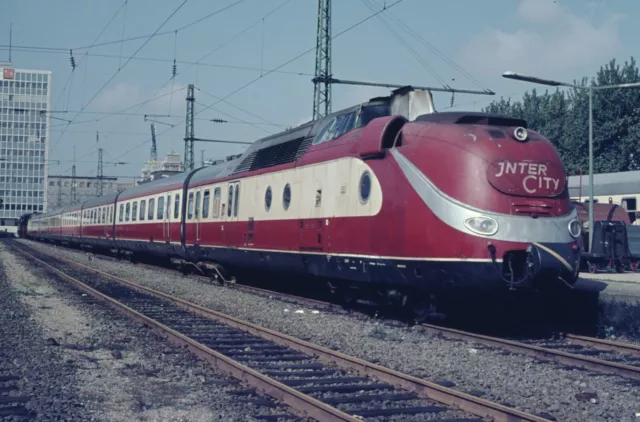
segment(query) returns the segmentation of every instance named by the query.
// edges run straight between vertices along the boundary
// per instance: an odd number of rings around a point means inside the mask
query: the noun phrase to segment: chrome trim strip
[[[409,160],[394,147],[391,152],[397,163],[412,186],[432,212],[444,223],[457,230],[470,235],[487,239],[506,241],[534,243],[532,242],[549,243],[568,243],[574,241],[568,230],[568,223],[578,215],[575,207],[569,214],[558,217],[543,217],[535,218],[496,213],[479,209],[463,203],[449,196],[440,190]],[[484,215],[493,218],[498,222],[499,228],[496,234],[488,236],[478,234],[470,230],[464,225],[464,221],[472,217],[483,217]]]

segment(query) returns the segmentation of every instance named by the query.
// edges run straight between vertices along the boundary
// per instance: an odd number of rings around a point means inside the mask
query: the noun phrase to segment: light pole
[[[544,79],[532,76],[519,74],[508,70],[501,75],[505,78],[553,86],[562,86],[580,89],[587,89],[589,101],[589,140],[588,144],[589,150],[588,154],[589,164],[589,243],[589,252],[592,252],[594,216],[593,210],[594,196],[594,189],[593,150],[593,90],[600,90],[622,88],[636,88],[640,87],[640,83],[631,83],[601,86],[582,86],[551,80]]]

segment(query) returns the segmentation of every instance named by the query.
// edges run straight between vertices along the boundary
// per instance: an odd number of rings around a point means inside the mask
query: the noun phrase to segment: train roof
[[[112,204],[115,200],[118,195],[117,191],[116,193],[111,193],[98,197],[91,198],[82,203],[82,209],[98,206]]]
[[[600,196],[615,195],[636,194],[640,193],[640,171],[628,171],[626,172],[602,173],[594,174],[594,196]],[[569,176],[568,181],[569,189],[571,197],[576,197],[581,194],[583,197],[589,195],[589,175],[582,174],[582,189],[580,194],[580,176]]]
[[[183,172],[168,177],[141,184],[125,190],[120,193],[118,200],[125,200],[135,198],[142,196],[149,195],[167,190],[175,189],[179,189],[183,187],[185,180],[191,172]]]

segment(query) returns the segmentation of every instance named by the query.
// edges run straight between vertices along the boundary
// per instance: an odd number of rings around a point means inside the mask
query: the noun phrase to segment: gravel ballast
[[[17,394],[34,396],[25,406],[37,414],[38,420],[98,420],[121,421],[141,420],[186,421],[254,421],[258,415],[286,413],[286,409],[279,407],[270,408],[241,402],[232,391],[245,389],[234,380],[217,373],[206,363],[194,357],[190,353],[173,347],[147,329],[99,303],[38,267],[31,264],[0,241],[0,260],[2,273],[0,303],[0,355],[12,374],[22,376]]]
[[[423,334],[406,327],[396,327],[357,315],[336,314],[323,312],[315,313],[277,299],[207,284],[180,275],[119,262],[96,259],[89,261],[84,253],[34,242],[20,240],[26,244],[42,251],[75,260],[89,266],[139,283],[245,320],[404,372],[531,413],[554,417],[563,421],[636,421],[635,412],[640,411],[640,383],[619,377],[599,374],[549,362],[543,363],[535,359],[460,341],[453,341]]]

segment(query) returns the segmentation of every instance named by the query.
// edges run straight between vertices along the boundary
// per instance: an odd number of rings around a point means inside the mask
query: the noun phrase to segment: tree
[[[552,93],[546,92],[540,96],[534,88],[531,93],[526,92],[521,101],[515,101],[500,99],[489,104],[484,111],[512,116],[525,119],[529,126],[551,140],[564,161],[565,167],[570,174],[576,174],[579,168],[586,169],[588,165],[588,90],[575,88],[564,92],[557,90]],[[640,89],[621,88],[594,91],[593,105],[594,147],[594,167],[596,172],[614,172],[640,169]],[[633,57],[622,66],[616,65],[615,59],[601,67],[594,78],[590,82],[586,77],[574,84],[585,87],[640,82],[640,71]]]

